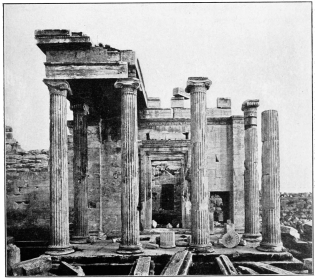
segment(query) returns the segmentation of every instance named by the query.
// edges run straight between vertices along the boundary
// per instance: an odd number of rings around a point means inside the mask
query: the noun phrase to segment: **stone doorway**
[[[173,228],[177,227],[181,227],[181,223],[182,219],[181,214],[181,200],[183,177],[182,166],[181,161],[152,161],[152,188],[151,186],[152,193],[152,220],[157,221],[157,228],[163,228],[170,224],[171,224]]]

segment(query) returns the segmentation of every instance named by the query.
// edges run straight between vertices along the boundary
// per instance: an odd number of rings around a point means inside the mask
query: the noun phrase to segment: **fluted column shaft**
[[[68,190],[68,172],[67,149],[67,112],[66,103],[67,92],[70,92],[69,84],[65,81],[59,80],[44,80],[44,83],[48,86],[50,94],[50,157],[49,161],[50,171],[50,200],[51,210],[50,223],[51,229],[50,244],[46,253],[53,255],[67,254],[75,251],[70,247],[69,240],[69,213]]]
[[[280,169],[279,146],[279,137],[278,114],[276,110],[269,110],[262,112],[262,188],[262,241],[257,249],[263,251],[281,251],[282,247],[280,221]]]
[[[139,80],[130,78],[128,79],[120,79],[115,83],[115,87],[121,89],[121,138],[122,152],[121,159],[122,163],[121,202],[122,237],[122,240],[118,252],[124,254],[134,254],[142,252],[139,240],[139,216],[137,208],[139,202],[138,169],[138,158],[137,127],[137,89],[139,86]]]
[[[207,126],[206,119],[206,91],[210,88],[211,81],[206,78],[188,78],[186,91],[190,93],[191,97],[191,146],[192,150],[191,157],[191,177],[192,191],[191,230],[192,237],[190,246],[192,250],[201,251],[213,251],[210,242],[209,213],[209,198],[208,181],[206,175],[206,150],[205,146]]]
[[[76,103],[71,106],[74,114],[73,141],[74,152],[73,165],[74,200],[74,231],[71,240],[72,243],[86,243],[88,238],[89,233],[88,218],[88,204],[87,181],[87,169],[88,159],[87,136],[87,118],[88,108],[85,104],[81,103]]]
[[[257,167],[258,169],[258,147],[257,124],[257,108],[259,105],[259,100],[248,100],[243,103],[242,108],[244,112],[245,134],[244,142],[245,144],[245,161],[244,184],[245,210],[245,228],[244,239],[251,241],[259,241],[260,237],[261,237],[259,225],[259,177]]]

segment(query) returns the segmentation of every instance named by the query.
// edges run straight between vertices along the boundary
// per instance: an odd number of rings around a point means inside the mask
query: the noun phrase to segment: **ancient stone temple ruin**
[[[25,223],[20,231],[32,228],[36,231],[49,232],[49,242],[44,254],[54,256],[71,256],[81,244],[119,237],[120,241],[114,252],[119,255],[131,255],[146,254],[146,248],[155,249],[156,242],[144,244],[140,243],[142,235],[150,235],[161,229],[160,243],[162,248],[172,248],[185,243],[190,251],[171,258],[179,258],[183,260],[182,273],[187,274],[189,268],[183,264],[192,262],[192,254],[211,254],[217,251],[212,236],[219,232],[220,227],[224,232],[234,232],[237,246],[240,238],[256,245],[263,253],[255,252],[262,255],[282,251],[280,224],[276,223],[280,216],[278,170],[269,169],[278,158],[278,138],[268,132],[277,127],[277,112],[269,111],[264,115],[265,127],[264,149],[268,150],[273,145],[275,154],[267,155],[263,160],[263,166],[270,172],[264,179],[262,236],[259,220],[259,187],[258,164],[257,115],[258,100],[246,100],[242,106],[243,115],[232,115],[230,98],[217,98],[217,108],[207,108],[206,95],[212,94],[211,81],[205,77],[189,77],[186,85],[177,85],[170,90],[171,108],[161,108],[160,97],[148,97],[139,61],[134,51],[116,49],[108,45],[93,46],[88,36],[80,32],[70,32],[66,30],[36,30],[35,35],[37,45],[46,56],[44,81],[50,95],[50,143],[49,164],[43,189],[36,189],[32,192],[34,199],[41,191],[51,196],[44,199],[44,207],[37,211],[36,200],[28,197],[28,203],[33,208],[33,220]],[[73,121],[67,121],[67,99],[73,112]],[[175,243],[174,235],[176,231],[187,235]],[[15,225],[9,220],[10,235],[14,235]],[[222,257],[216,260],[219,265],[230,261]],[[142,259],[143,264],[152,267],[148,260]],[[168,276],[168,266],[161,272]],[[36,220],[36,210],[41,221]],[[285,259],[291,257],[281,252]],[[17,209],[12,206],[11,213]]]

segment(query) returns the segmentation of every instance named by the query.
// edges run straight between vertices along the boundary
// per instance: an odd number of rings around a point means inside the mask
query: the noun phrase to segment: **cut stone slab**
[[[138,258],[137,262],[133,275],[138,276],[148,276],[149,274],[150,267],[151,257],[139,257],[139,260]]]
[[[187,269],[182,269],[182,267],[184,264],[186,268],[188,265],[189,260],[185,262],[185,257],[186,259],[188,252],[189,254],[188,250],[183,250],[185,251],[180,251],[175,253],[165,267],[161,273],[161,275],[166,276],[174,276],[179,275],[180,271],[182,273],[186,273],[182,271],[185,270],[187,271]],[[181,274],[184,275],[186,274]]]
[[[61,261],[60,265],[58,269],[59,273],[58,273],[59,275],[80,276],[85,276],[85,274],[82,269],[81,266],[74,266],[64,261]]]
[[[259,275],[259,273],[248,267],[242,266],[238,266],[239,271],[243,274]]]
[[[21,262],[20,262],[12,266],[13,276],[29,276],[39,274],[46,272],[48,272],[52,267],[52,260],[50,256],[46,255],[43,255],[39,257]]]
[[[295,275],[295,274],[291,272],[274,266],[260,262],[252,262],[248,264],[247,265],[247,266],[253,269],[261,274],[271,274],[288,275]]]
[[[173,232],[162,232],[160,235],[160,247],[163,248],[172,248],[176,247],[175,242],[175,233]]]
[[[220,256],[215,258],[218,265],[223,275],[238,275],[238,273],[235,268],[234,266],[228,257],[224,255],[220,255]]]

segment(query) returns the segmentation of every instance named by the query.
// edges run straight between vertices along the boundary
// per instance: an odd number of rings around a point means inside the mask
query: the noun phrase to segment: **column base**
[[[70,243],[77,244],[83,244],[88,243],[88,236],[72,236],[70,242]]]
[[[212,244],[203,245],[191,244],[189,246],[189,250],[196,253],[211,253],[215,252],[214,248],[213,248]]]
[[[129,255],[136,254],[140,254],[144,252],[141,245],[122,245],[120,244],[119,248],[116,252],[119,254],[124,254]]]
[[[262,235],[260,233],[256,234],[252,234],[244,233],[242,237],[242,238],[248,242],[260,242],[262,239]]]
[[[68,247],[62,247],[50,245],[45,253],[45,254],[50,255],[57,255],[55,256],[62,255],[70,254],[76,251],[70,246]]]
[[[265,252],[280,252],[284,251],[283,243],[281,242],[282,243],[278,245],[274,245],[266,243],[260,243],[260,246],[256,247],[257,250]]]

